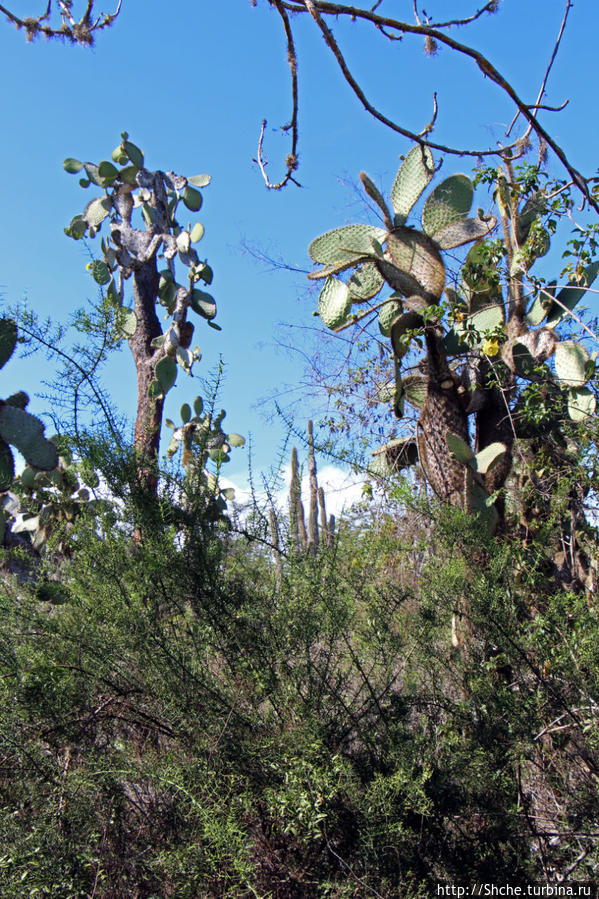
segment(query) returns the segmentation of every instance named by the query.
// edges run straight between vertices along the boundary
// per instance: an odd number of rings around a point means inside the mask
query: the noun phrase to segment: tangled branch
[[[486,14],[496,13],[498,6],[496,0],[487,3],[469,17],[436,23],[430,21],[423,11],[420,15],[414,1],[415,23],[400,20],[378,13],[379,1],[369,8],[321,0],[267,0],[283,20],[289,50],[288,57],[292,78],[293,104],[293,116],[291,125],[293,146],[288,162],[292,159],[294,166],[278,184],[270,184],[261,163],[262,172],[268,187],[278,189],[292,179],[292,172],[297,167],[298,111],[297,80],[297,59],[293,39],[291,21],[288,14],[306,14],[312,19],[337,63],[345,80],[361,104],[371,116],[393,131],[422,146],[427,146],[444,154],[477,157],[503,157],[507,154],[514,158],[523,154],[528,146],[530,133],[536,134],[540,144],[552,151],[567,172],[570,179],[582,193],[584,201],[599,213],[599,204],[590,190],[589,181],[571,163],[564,151],[538,120],[538,110],[558,111],[565,106],[550,107],[541,103],[546,87],[548,78],[559,48],[569,13],[573,5],[572,0],[566,0],[564,15],[536,101],[532,103],[525,102],[510,83],[485,55],[474,48],[454,39],[446,32],[453,27],[464,27]],[[516,108],[516,117],[508,132],[510,133],[517,118],[522,117],[526,124],[524,132],[508,146],[471,149],[446,145],[431,139],[436,116],[431,124],[420,131],[412,130],[386,116],[366,95],[358,80],[351,71],[341,47],[327,21],[343,18],[368,23],[388,40],[397,41],[408,35],[423,37],[431,53],[437,45],[444,45],[454,52],[471,59],[482,74],[500,88]],[[260,135],[259,162],[263,162],[264,124]]]
[[[0,3],[0,13],[19,30],[24,29],[28,43],[41,35],[47,38],[61,38],[71,43],[89,46],[93,45],[95,32],[102,30],[110,26],[118,16],[121,8],[122,0],[118,0],[118,4],[115,12],[110,14],[100,13],[94,18],[94,0],[87,0],[85,11],[78,21],[73,14],[73,0],[58,0],[54,18],[60,20],[52,24],[53,14],[52,0],[48,0],[45,11],[37,17],[19,17]]]

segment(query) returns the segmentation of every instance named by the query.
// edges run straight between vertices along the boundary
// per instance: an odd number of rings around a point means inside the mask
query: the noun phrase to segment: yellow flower
[[[493,338],[485,341],[485,342],[482,348],[483,353],[488,356],[494,356],[498,354],[499,350],[499,342],[497,338]]]

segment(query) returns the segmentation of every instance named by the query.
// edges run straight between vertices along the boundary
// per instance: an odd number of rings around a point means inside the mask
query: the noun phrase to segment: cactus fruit
[[[395,215],[395,226],[403,226],[412,208],[434,175],[434,161],[429,148],[417,146],[409,151],[398,171],[391,190],[391,196],[393,208]]]
[[[424,233],[432,237],[445,228],[461,221],[466,218],[471,208],[473,197],[473,184],[465,174],[455,174],[446,179],[433,190],[425,203],[422,214],[422,222]]]
[[[372,254],[373,250],[372,239],[381,242],[386,238],[386,232],[382,229],[374,226],[357,224],[334,229],[321,235],[311,242],[308,251],[313,261],[322,264],[326,264],[351,261]]]
[[[333,330],[341,326],[346,322],[351,309],[351,297],[347,285],[338,279],[331,277],[326,279],[326,282],[319,295],[318,308],[319,315],[325,326]]]

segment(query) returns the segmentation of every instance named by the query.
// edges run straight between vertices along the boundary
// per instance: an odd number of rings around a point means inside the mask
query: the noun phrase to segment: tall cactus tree
[[[182,206],[192,213],[198,212],[202,204],[201,190],[210,183],[210,175],[180,176],[171,171],[149,171],[145,166],[143,153],[124,132],[110,159],[97,164],[67,158],[62,165],[71,174],[84,173],[79,183],[84,188],[95,186],[103,189],[103,193],[89,201],[83,211],[73,218],[65,233],[74,239],[97,236],[106,224],[110,232],[101,238],[102,259],[95,260],[88,266],[94,279],[103,289],[107,302],[113,304],[117,330],[129,343],[137,371],[138,397],[134,439],[140,459],[140,470],[149,489],[156,491],[156,477],[150,472],[159,452],[164,397],[175,383],[179,367],[191,375],[192,364],[200,358],[199,347],[190,348],[195,325],[187,318],[192,312],[215,328],[216,305],[212,296],[199,288],[198,284],[210,285],[213,275],[209,264],[201,260],[192,245],[201,239],[205,229],[201,223],[182,225],[176,216]],[[134,284],[132,309],[125,303],[125,283],[130,278]],[[163,329],[156,309],[161,305],[166,311],[169,322]],[[176,259],[187,271],[182,284],[177,282]]]
[[[396,374],[392,401],[396,417],[403,417],[405,401],[420,412],[416,437],[405,437],[388,444],[375,454],[379,472],[419,462],[437,498],[480,513],[493,528],[504,511],[502,498],[493,504],[511,471],[513,442],[527,430],[521,402],[529,384],[543,380],[561,397],[573,421],[594,413],[595,398],[585,385],[594,367],[584,347],[571,341],[560,341],[554,330],[584,294],[599,271],[599,262],[590,265],[557,294],[554,287],[537,288],[528,309],[525,286],[528,270],[549,248],[549,236],[541,223],[548,204],[542,191],[533,192],[522,205],[509,160],[497,174],[497,198],[504,240],[488,240],[498,223],[496,217],[482,214],[469,218],[474,193],[472,181],[464,174],[450,175],[432,190],[423,204],[420,230],[407,225],[408,216],[435,174],[434,161],[429,149],[417,146],[407,154],[391,187],[391,209],[366,172],[360,175],[366,193],[380,208],[384,227],[351,224],[318,236],[308,248],[312,259],[323,267],[308,276],[325,282],[319,296],[319,315],[326,326],[337,332],[378,313],[379,330],[390,339]],[[457,291],[447,285],[443,252],[472,243],[462,270],[462,281]],[[402,370],[408,353],[419,345],[425,352],[407,375]],[[550,405],[540,411],[552,427],[557,424]]]

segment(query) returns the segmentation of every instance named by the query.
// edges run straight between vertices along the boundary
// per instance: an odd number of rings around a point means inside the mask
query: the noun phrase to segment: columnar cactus
[[[306,528],[305,512],[301,494],[301,477],[297,450],[294,446],[291,455],[291,473],[289,497],[289,533],[291,548],[296,553],[311,553],[316,555],[321,545],[328,548],[332,547],[335,531],[335,515],[327,516],[324,490],[318,484],[313,432],[313,422],[308,420],[308,468],[310,497],[308,523]],[[320,534],[319,531],[319,510],[320,512]]]

